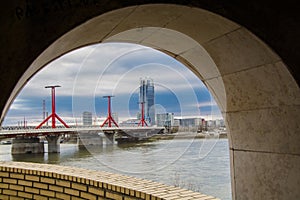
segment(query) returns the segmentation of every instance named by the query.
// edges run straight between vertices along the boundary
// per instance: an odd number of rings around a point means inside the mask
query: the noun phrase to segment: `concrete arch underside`
[[[111,11],[93,18],[72,29],[56,40],[49,46],[45,46],[43,51],[30,66],[25,67],[23,76],[19,80],[11,94],[1,115],[1,121],[9,105],[26,82],[40,69],[48,63],[69,51],[86,45],[104,42],[130,42],[152,47],[169,54],[187,66],[203,81],[214,96],[222,111],[230,132],[230,150],[233,199],[295,199],[300,198],[300,177],[299,168],[300,164],[299,127],[300,96],[299,87],[282,59],[262,41],[244,27],[218,15],[199,8],[166,4],[147,4],[127,7]]]

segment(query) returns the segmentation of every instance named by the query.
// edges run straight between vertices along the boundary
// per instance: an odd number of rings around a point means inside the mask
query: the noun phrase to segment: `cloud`
[[[159,51],[146,47],[134,44],[120,43],[102,43],[104,44],[91,45],[68,53],[49,64],[35,75],[22,90],[12,105],[8,117],[12,119],[13,115],[24,114],[30,110],[28,116],[41,115],[41,105],[42,99],[46,99],[50,103],[51,90],[44,88],[48,85],[60,85],[61,87],[56,89],[56,97],[67,103],[61,109],[63,115],[70,116],[75,113],[79,117],[82,110],[92,109],[96,114],[105,113],[106,105],[99,110],[98,102],[95,102],[95,98],[100,98],[105,95],[115,95],[115,101],[121,105],[126,104],[126,109],[130,109],[129,100],[133,94],[138,92],[140,78],[149,77],[153,79],[155,86],[155,92],[158,99],[157,102],[163,103],[167,110],[185,114],[198,112],[199,101],[209,101],[207,90],[202,82],[189,70],[179,62],[167,55]],[[167,93],[173,93],[179,103],[179,110],[177,105],[173,104],[167,105],[168,101],[163,101],[162,98],[171,98],[163,95]],[[121,107],[116,106],[118,112],[133,115],[131,111],[125,110],[121,110]]]

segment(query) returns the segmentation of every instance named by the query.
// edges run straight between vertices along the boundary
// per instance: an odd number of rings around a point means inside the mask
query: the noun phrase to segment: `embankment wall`
[[[132,200],[139,199],[155,200],[168,199],[216,199],[216,198],[192,191],[147,180],[140,179],[128,176],[110,173],[70,167],[46,164],[42,164],[18,162],[6,162],[2,161],[0,164],[0,199],[37,199],[41,200],[46,199],[87,199],[91,200],[102,199]]]

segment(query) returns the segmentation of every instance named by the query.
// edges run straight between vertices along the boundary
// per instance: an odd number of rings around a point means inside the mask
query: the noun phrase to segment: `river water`
[[[19,161],[55,164],[105,171],[133,176],[172,185],[178,186],[217,197],[224,200],[231,200],[230,168],[228,139],[209,139],[184,139],[162,140],[151,142],[128,145],[105,145],[100,148],[85,149],[80,148],[75,144],[61,144],[61,154],[36,154],[14,155],[10,155],[11,145],[0,145],[0,161]],[[44,149],[47,150],[46,144]]]

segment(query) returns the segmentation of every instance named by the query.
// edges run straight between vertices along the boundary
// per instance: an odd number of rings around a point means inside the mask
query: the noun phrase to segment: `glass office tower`
[[[144,109],[145,119],[149,126],[150,125],[154,125],[155,123],[155,116],[154,97],[154,87],[153,80],[149,78],[142,79],[141,77],[140,82],[140,90],[139,99],[140,103],[143,102],[144,102]],[[140,105],[140,110],[141,108],[141,103]]]

